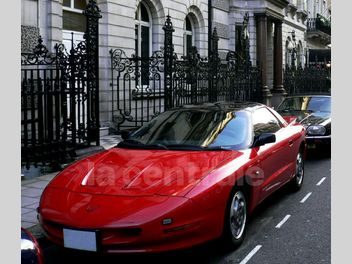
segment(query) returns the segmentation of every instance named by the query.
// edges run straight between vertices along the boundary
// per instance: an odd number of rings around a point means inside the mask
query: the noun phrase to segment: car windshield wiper
[[[125,147],[129,148],[146,149],[163,149],[167,150],[168,148],[168,147],[162,144],[145,144],[139,141],[131,139],[127,139],[122,141],[115,147]]]
[[[203,147],[195,145],[187,144],[169,144],[166,146],[170,149],[177,150],[203,150]]]
[[[226,147],[222,146],[206,147],[196,145],[188,144],[167,144],[167,145],[159,143],[145,144],[139,141],[131,139],[127,139],[118,143],[116,147],[130,148],[137,149],[154,149],[175,150],[188,150],[209,151],[218,151],[231,150],[231,146]]]
[[[166,145],[169,149],[174,150],[194,150],[207,151],[228,150],[232,150],[230,149],[222,146],[206,147],[196,145],[186,144],[169,144],[171,145]]]
[[[223,146],[215,146],[213,147],[204,147],[205,150],[217,151],[215,150],[225,151],[232,150],[231,147],[232,146],[225,146],[227,147]]]

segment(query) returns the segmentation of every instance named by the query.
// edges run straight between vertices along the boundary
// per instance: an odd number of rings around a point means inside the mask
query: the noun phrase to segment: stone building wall
[[[39,30],[37,16],[38,5],[37,1],[29,0],[22,0],[21,5],[21,52],[31,52],[35,46],[36,46],[39,35]]]
[[[295,42],[297,53],[296,64],[298,67],[298,62],[301,62],[301,65],[304,67],[306,61],[307,47],[307,40],[306,36],[307,28],[307,21],[308,13],[307,6],[303,1],[299,1],[291,2],[289,5],[285,10],[285,14],[286,14],[282,29],[283,53],[283,65],[286,65],[286,62],[291,63],[291,54],[287,48],[287,42],[292,41],[292,31],[296,32],[295,33]],[[290,59],[287,61],[286,56],[290,56]]]

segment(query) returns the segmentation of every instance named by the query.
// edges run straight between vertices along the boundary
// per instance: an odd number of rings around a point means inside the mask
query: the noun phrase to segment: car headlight
[[[311,125],[313,126],[309,126],[306,131],[307,134],[310,135],[314,136],[319,135],[325,135],[326,131],[325,127],[320,125]]]

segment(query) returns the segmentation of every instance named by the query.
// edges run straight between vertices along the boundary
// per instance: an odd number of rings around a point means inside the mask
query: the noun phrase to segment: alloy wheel
[[[244,192],[238,191],[234,194],[231,204],[230,209],[230,228],[233,238],[237,240],[241,238],[243,234],[245,228],[247,217],[247,210],[246,206],[247,206],[245,197],[243,193]]]
[[[296,174],[295,176],[297,185],[300,186],[302,184],[304,173],[304,167],[302,154],[299,152],[297,156],[296,163]]]

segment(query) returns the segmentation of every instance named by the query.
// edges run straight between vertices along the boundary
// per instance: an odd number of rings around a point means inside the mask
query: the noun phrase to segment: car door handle
[[[292,147],[293,146],[293,142],[295,141],[291,140],[289,142],[289,146]]]

